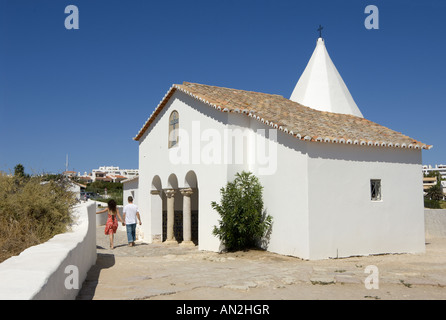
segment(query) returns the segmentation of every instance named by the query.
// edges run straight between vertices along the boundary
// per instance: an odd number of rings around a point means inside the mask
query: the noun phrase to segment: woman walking
[[[100,211],[96,212],[96,214],[104,213],[104,212],[108,211],[108,216],[104,231],[105,235],[109,235],[110,239],[110,249],[114,249],[113,242],[114,234],[115,234],[118,227],[118,222],[116,217],[116,215],[121,223],[122,223],[122,219],[118,210],[116,202],[112,199],[108,201],[108,207]]]

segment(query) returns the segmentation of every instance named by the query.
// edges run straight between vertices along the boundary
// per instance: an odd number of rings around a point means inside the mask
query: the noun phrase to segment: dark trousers
[[[136,223],[134,224],[126,224],[127,236],[129,244],[130,243],[135,241],[136,239]]]

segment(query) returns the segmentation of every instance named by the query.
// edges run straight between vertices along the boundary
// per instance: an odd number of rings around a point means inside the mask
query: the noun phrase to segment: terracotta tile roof
[[[125,180],[121,181],[121,183],[126,183],[140,179],[139,178],[138,174],[137,176],[132,177]]]
[[[301,140],[323,142],[353,144],[371,146],[380,146],[424,149],[428,149],[432,147],[409,137],[368,120],[354,116],[320,111],[304,106],[278,95],[267,94],[206,85],[185,82],[181,85],[173,85],[133,140],[139,140],[177,89],[223,112],[230,112],[243,114],[292,135]]]
[[[117,179],[127,179],[127,177],[120,175],[111,175],[106,177],[109,177]]]

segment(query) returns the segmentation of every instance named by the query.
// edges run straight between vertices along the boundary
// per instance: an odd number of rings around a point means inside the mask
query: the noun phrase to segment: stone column
[[[176,244],[178,243],[175,238],[174,235],[174,196],[176,192],[177,191],[173,189],[164,190],[167,197],[167,237],[165,242],[163,243],[170,244]]]
[[[193,190],[190,188],[186,188],[188,189],[181,189],[180,191],[183,196],[183,242],[180,244],[183,246],[192,246],[196,245],[192,242],[192,236],[191,213],[191,195],[193,194]]]

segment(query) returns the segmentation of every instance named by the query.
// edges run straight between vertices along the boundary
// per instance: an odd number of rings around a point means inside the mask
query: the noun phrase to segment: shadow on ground
[[[115,263],[115,256],[112,254],[108,254],[98,253],[96,263],[90,269],[87,274],[87,276],[77,297],[76,296],[76,300],[92,300],[95,294],[96,286],[97,288],[99,276],[102,270],[112,267]],[[102,247],[96,246],[100,249]]]

